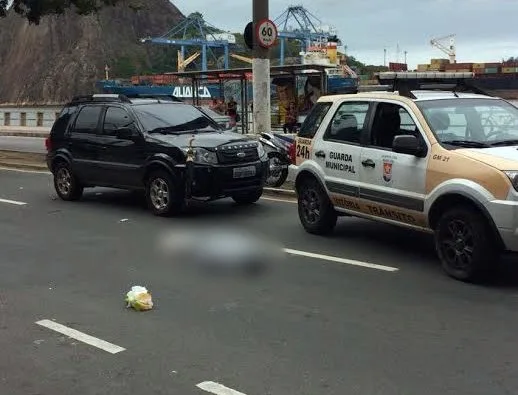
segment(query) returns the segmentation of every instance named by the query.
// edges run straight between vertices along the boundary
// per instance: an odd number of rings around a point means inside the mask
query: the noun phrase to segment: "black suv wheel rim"
[[[168,206],[169,202],[169,189],[166,181],[160,178],[156,178],[151,182],[150,189],[150,196],[151,202],[155,208],[155,209],[159,210],[163,210]]]
[[[66,196],[70,194],[72,183],[72,178],[70,172],[67,168],[62,167],[58,171],[56,176],[57,184],[58,189],[61,194]]]
[[[464,271],[470,267],[472,263],[474,246],[474,241],[471,227],[464,220],[455,219],[448,222],[447,226],[442,233],[440,243],[440,247],[442,250],[443,256],[447,263],[452,269]]]
[[[316,223],[320,218],[320,200],[318,194],[315,190],[311,189],[307,189],[302,192],[302,194],[300,202],[302,210],[302,214],[304,219],[307,223],[312,224]]]

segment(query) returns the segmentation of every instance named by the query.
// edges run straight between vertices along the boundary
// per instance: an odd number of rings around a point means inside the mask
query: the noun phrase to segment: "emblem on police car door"
[[[384,159],[383,162],[383,177],[384,181],[389,182],[390,182],[392,178],[392,174],[393,162],[392,160]]]

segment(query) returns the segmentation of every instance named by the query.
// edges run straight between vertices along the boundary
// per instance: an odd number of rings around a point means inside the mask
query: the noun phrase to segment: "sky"
[[[429,63],[431,58],[448,58],[444,53],[430,45],[430,39],[456,34],[457,62],[497,62],[510,57],[518,57],[518,37],[516,29],[516,19],[518,15],[518,0],[331,0],[270,0],[270,19],[277,19],[289,5],[302,5],[324,24],[334,27],[342,41],[347,47],[347,54],[353,56],[364,63],[381,65],[384,61],[384,49],[387,49],[387,62],[403,62],[407,51],[407,62],[412,68],[421,63]],[[247,23],[252,20],[252,2],[244,0],[171,0],[185,15],[197,11],[202,13],[206,21],[224,30],[242,32]]]

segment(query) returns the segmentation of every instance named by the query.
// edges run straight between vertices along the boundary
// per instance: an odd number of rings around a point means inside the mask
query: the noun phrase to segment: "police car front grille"
[[[217,151],[218,155],[218,161],[223,164],[245,163],[257,161],[259,158],[258,156],[257,145],[253,144],[234,144],[230,145],[219,147]]]

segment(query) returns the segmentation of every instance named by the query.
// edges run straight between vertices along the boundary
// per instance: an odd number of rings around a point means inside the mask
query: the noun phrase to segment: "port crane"
[[[321,21],[302,6],[290,6],[278,17],[274,21],[279,30],[278,36],[280,43],[280,66],[284,65],[285,59],[286,40],[296,40],[300,42],[300,49],[304,54],[314,42],[323,44],[329,41],[339,42],[333,29],[322,25]]]
[[[224,66],[227,70],[229,66],[229,47],[236,43],[234,35],[222,31],[204,21],[203,16],[199,13],[193,13],[160,37],[146,37],[139,40],[143,43],[149,43],[153,44],[179,46],[181,49],[178,56],[178,71],[183,71],[187,65],[195,60],[199,55],[194,54],[185,60],[186,47],[201,47],[202,67],[202,71],[208,71],[208,57],[209,53],[216,61],[217,59],[212,49],[217,48],[224,50]]]
[[[448,55],[451,64],[456,63],[456,59],[455,34],[452,34],[444,37],[436,38],[431,39],[430,44],[443,52]],[[449,39],[449,45],[446,45],[444,42]]]

